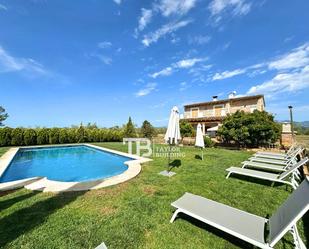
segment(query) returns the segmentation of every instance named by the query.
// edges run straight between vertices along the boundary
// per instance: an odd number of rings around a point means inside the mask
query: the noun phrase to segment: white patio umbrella
[[[172,145],[176,145],[178,144],[180,139],[181,139],[179,121],[180,117],[178,108],[175,106],[174,106],[171,111],[171,112],[167,129],[164,139],[166,143],[168,143],[170,146],[168,163],[168,167],[169,169],[170,159],[170,155],[171,147]]]
[[[200,123],[199,122],[197,126],[196,137],[195,146],[198,147],[200,147],[202,151],[202,161],[203,159],[203,148],[205,147],[204,143],[204,139],[202,129],[202,127]]]

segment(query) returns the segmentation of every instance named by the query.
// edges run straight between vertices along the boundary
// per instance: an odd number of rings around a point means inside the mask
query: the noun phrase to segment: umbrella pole
[[[167,170],[169,173],[170,169],[170,159],[171,147],[171,143],[169,143],[169,147],[168,160]]]

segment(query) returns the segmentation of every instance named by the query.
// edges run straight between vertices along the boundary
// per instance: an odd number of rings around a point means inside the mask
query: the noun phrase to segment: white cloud
[[[110,65],[112,62],[112,58],[104,55],[102,54],[96,53],[92,53],[90,54],[86,54],[86,57],[93,57],[98,59],[102,62],[107,65]]]
[[[247,0],[212,0],[209,5],[208,8],[211,13],[212,17],[213,17],[215,18],[215,22],[219,22],[223,17],[222,15],[226,12],[230,11],[234,16],[239,16],[248,14],[251,8],[251,4],[250,2],[249,4]]]
[[[242,74],[246,72],[246,69],[235,69],[237,70],[230,71],[226,71],[219,73],[215,73],[217,74],[213,75],[212,79],[213,81],[216,80],[220,80],[233,77],[237,75],[238,75]]]
[[[172,22],[164,25],[160,28],[157,30],[146,35],[144,35],[142,42],[146,47],[150,46],[153,43],[157,42],[160,38],[165,36],[166,35],[174,32],[181,28],[186,26],[193,21],[189,20],[184,20],[182,21],[176,22]]]
[[[145,29],[145,27],[150,23],[153,13],[152,15],[152,10],[147,9],[143,8],[142,7],[141,12],[142,12],[140,17],[139,19],[138,30],[141,31]]]
[[[189,68],[193,67],[196,63],[207,60],[204,58],[192,58],[190,59],[184,59],[179,61],[174,64],[174,67],[177,68]]]
[[[49,73],[44,67],[44,66],[39,63],[38,62],[31,58],[20,58],[14,57],[7,52],[1,45],[0,48],[0,73],[10,72],[19,71],[26,71],[42,75],[46,75]]]
[[[139,90],[135,95],[138,97],[140,97],[148,95],[155,90],[156,90],[157,84],[155,83],[148,83],[144,88]]]
[[[1,4],[0,5],[0,10],[2,10],[7,11],[8,9],[5,5]]]
[[[154,73],[150,75],[152,78],[157,78],[159,76],[167,76],[172,74],[173,72],[173,68],[171,67],[167,67],[165,68],[160,71]]]
[[[274,78],[259,85],[254,86],[250,88],[247,94],[253,94],[262,93],[270,97],[283,92],[295,92],[309,87],[309,65],[295,72],[285,73],[281,73],[277,74]]]
[[[122,2],[122,0],[113,0],[116,4],[120,5]]]
[[[173,14],[182,15],[186,14],[189,10],[195,7],[196,1],[197,0],[161,0],[157,7],[161,12],[163,16],[169,16]]]
[[[207,58],[192,58],[188,59],[184,59],[174,63],[172,65],[150,75],[152,78],[156,78],[159,76],[166,76],[170,75],[175,71],[179,69],[187,69],[192,67],[196,65],[198,63],[207,60]]]
[[[98,47],[103,49],[108,48],[110,48],[112,45],[112,43],[108,41],[104,41],[99,43],[98,42]]]
[[[288,69],[299,68],[305,66],[309,64],[309,42],[305,44],[292,50],[291,52],[281,56],[275,60],[271,61],[268,66],[271,69],[281,70]]]
[[[198,36],[191,37],[191,35],[188,40],[189,42],[189,44],[193,44],[202,45],[206,44],[211,40],[211,36],[209,36],[205,35],[205,36],[200,35]]]

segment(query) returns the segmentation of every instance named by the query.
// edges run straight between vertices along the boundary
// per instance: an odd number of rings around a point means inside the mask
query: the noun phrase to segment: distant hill
[[[304,127],[305,128],[309,128],[309,121],[304,121],[300,122],[293,122],[297,125],[296,126]],[[289,120],[285,120],[283,121],[279,121],[282,122],[291,122]]]
[[[298,125],[302,127],[309,128],[309,121],[305,121],[301,122],[295,122],[297,126]]]

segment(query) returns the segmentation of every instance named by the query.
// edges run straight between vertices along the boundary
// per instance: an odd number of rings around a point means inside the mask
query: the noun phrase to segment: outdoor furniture
[[[232,174],[244,175],[245,176],[261,179],[270,181],[275,182],[283,183],[291,186],[295,189],[297,188],[298,184],[295,178],[299,178],[296,173],[299,168],[304,165],[308,162],[308,158],[306,156],[305,158],[295,164],[284,172],[282,173],[272,173],[261,171],[243,168],[235,167],[231,167],[227,169],[225,169],[229,172],[226,177],[227,179]]]
[[[295,154],[292,158],[287,161],[275,160],[271,159],[259,158],[249,158],[250,161],[245,161],[241,163],[243,164],[242,168],[253,168],[269,170],[273,171],[277,171],[281,172],[285,171],[290,167],[296,163],[297,163],[297,154]]]
[[[290,154],[295,150],[298,148],[297,144],[294,143],[286,153],[282,153],[268,152],[261,151],[256,153],[256,155],[261,155],[265,154],[263,155],[279,156],[285,157],[285,156]]]
[[[182,197],[170,204],[177,209],[174,213],[170,221],[172,223],[179,213],[183,213],[216,228],[243,240],[251,244],[260,248],[267,249],[273,248],[280,239],[289,231],[292,233],[295,246],[298,249],[306,249],[304,244],[299,235],[297,228],[297,222],[309,209],[309,198],[304,198],[305,196],[309,196],[309,182],[305,179],[301,184],[289,197],[269,219],[252,214],[208,199],[200,196],[189,193],[185,193]]]
[[[257,153],[253,156],[256,158],[265,158],[269,159],[280,160],[285,161],[283,160],[288,160],[292,157],[299,155],[304,149],[302,147],[298,147],[298,148],[289,153],[281,155],[273,155],[267,154]]]

